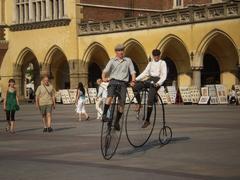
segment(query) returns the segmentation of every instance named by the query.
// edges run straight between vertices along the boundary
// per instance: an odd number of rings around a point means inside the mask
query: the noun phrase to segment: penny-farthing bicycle
[[[121,84],[114,84],[115,88],[114,87],[115,90],[113,98],[112,103],[109,109],[108,116],[109,121],[105,122],[102,122],[101,137],[101,151],[104,158],[104,159],[108,160],[112,158],[116,151],[120,141],[123,127],[123,125],[124,113],[122,116],[119,122],[120,126],[120,131],[115,130],[114,125],[114,124],[116,120],[117,109],[118,109],[120,105],[117,102],[117,100],[121,90]]]
[[[161,144],[165,145],[169,143],[171,141],[172,137],[172,131],[170,127],[166,126],[165,115],[165,111],[163,102],[160,96],[159,96],[157,92],[156,95],[155,100],[153,105],[153,109],[150,120],[151,124],[146,128],[142,128],[142,126],[147,115],[147,104],[148,90],[149,89],[145,88],[141,91],[141,107],[139,111],[136,111],[134,107],[136,103],[135,97],[133,97],[129,104],[126,114],[126,120],[125,125],[126,135],[129,142],[133,147],[140,147],[142,146],[148,141],[152,134],[155,125],[157,114],[161,114],[162,123],[162,127],[159,133],[159,140]],[[159,102],[159,106],[158,106],[157,102]],[[156,107],[161,107],[159,108]]]

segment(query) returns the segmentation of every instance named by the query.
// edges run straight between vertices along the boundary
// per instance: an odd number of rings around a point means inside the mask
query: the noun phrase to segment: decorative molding
[[[181,9],[175,9],[158,13],[158,14],[141,17],[134,17],[111,21],[98,22],[88,23],[79,23],[79,36],[89,35],[94,34],[99,34],[119,32],[139,30],[145,29],[166,27],[169,26],[174,26],[188,24],[192,24],[206,22],[223,20],[230,19],[240,18],[240,1],[231,1],[229,2],[197,6],[191,6]]]
[[[64,26],[68,26],[70,23],[71,19],[56,19],[58,20],[53,20],[37,22],[26,23],[22,24],[18,24],[10,25],[9,27],[11,32],[12,31],[22,31],[26,30],[39,29],[55,27]]]

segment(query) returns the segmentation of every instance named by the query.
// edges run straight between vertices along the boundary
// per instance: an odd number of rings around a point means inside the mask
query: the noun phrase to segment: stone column
[[[24,92],[22,92],[23,86],[22,78],[21,65],[15,64],[13,66],[13,79],[15,80],[16,86],[17,96],[18,94],[19,99],[24,99]]]
[[[40,21],[41,17],[40,16],[40,9],[41,11],[40,5],[37,1],[36,4],[36,21]]]
[[[45,19],[45,2],[41,1],[41,21],[44,21]]]
[[[53,4],[49,1],[51,0],[46,0],[46,20],[50,20],[53,19],[52,14],[52,8]]]
[[[4,15],[3,8],[2,1],[0,0],[0,25],[3,24],[3,13]]]
[[[33,9],[33,4],[32,0],[29,0],[29,22],[34,22],[35,19]]]
[[[72,89],[77,88],[78,84],[80,80],[79,64],[79,59],[71,59],[73,60],[68,60],[69,65],[70,77],[70,88]]]
[[[63,10],[64,6],[63,8],[63,2],[62,1],[64,0],[59,0],[58,2],[59,6],[58,4],[59,9],[59,13],[58,16],[60,20],[63,16],[63,14],[64,8]]]
[[[192,73],[193,71],[192,75],[193,73],[192,85],[197,87],[200,88],[201,86],[201,73],[202,67],[192,67]]]
[[[23,8],[24,8],[22,4],[20,5],[19,6],[20,13],[19,22],[20,24],[23,23]]]
[[[49,77],[50,73],[50,64],[44,64],[40,63],[40,80],[44,75],[48,75]]]
[[[63,10],[63,17],[66,18],[68,17],[67,12],[68,12],[67,9],[68,5],[67,7],[67,0],[62,0],[63,2],[63,7],[64,5]]]
[[[82,82],[86,88],[87,86],[88,88],[88,64],[83,62],[80,62],[79,65],[79,82]]]
[[[16,2],[17,1],[13,0],[13,7],[14,5],[13,10],[13,17],[12,21],[15,25],[18,21],[17,8]]]
[[[24,3],[24,23],[28,22],[29,17],[28,16],[29,10],[26,3],[25,5]]]
[[[53,19],[58,19],[57,8],[57,0],[53,0]]]

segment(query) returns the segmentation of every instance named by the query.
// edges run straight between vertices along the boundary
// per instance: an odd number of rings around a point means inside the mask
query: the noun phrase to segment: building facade
[[[111,1],[101,1],[106,3],[102,4],[97,1],[77,0],[1,0],[0,7],[0,80],[0,86],[4,92],[7,87],[8,78],[14,78],[17,83],[17,89],[20,96],[24,97],[26,87],[25,80],[25,74],[30,64],[34,71],[33,75],[35,88],[40,82],[40,75],[49,74],[55,89],[76,88],[79,81],[89,86],[93,86],[96,79],[100,77],[101,72],[110,58],[114,56],[114,46],[119,43],[124,43],[126,47],[125,52],[133,61],[138,74],[144,69],[151,57],[152,49],[157,48],[161,50],[163,59],[168,63],[168,74],[167,85],[176,82],[180,86],[186,86],[195,85],[199,87],[203,85],[220,83],[229,88],[234,84],[238,84],[240,79],[239,75],[240,59],[240,38],[239,34],[240,24],[240,2],[235,0],[217,3],[207,0],[193,0],[167,1],[171,4],[146,4],[138,4],[134,1],[134,6],[130,3],[132,8],[128,9],[130,1],[121,1],[122,4],[107,4]],[[108,13],[104,10],[114,8],[124,10],[119,19],[111,16],[112,12]],[[123,18],[129,10],[134,13],[127,14],[127,18]],[[95,12],[92,8],[102,9]],[[96,19],[88,13],[95,14]],[[149,14],[149,10],[157,10]],[[146,12],[147,8],[148,14],[139,14]],[[104,14],[108,14],[109,19]],[[105,18],[99,20],[101,16]],[[159,3],[164,1],[155,1]]]

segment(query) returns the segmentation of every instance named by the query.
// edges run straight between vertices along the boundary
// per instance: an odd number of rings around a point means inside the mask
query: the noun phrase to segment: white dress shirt
[[[153,77],[160,77],[160,79],[157,83],[160,87],[163,84],[167,77],[167,69],[166,62],[162,60],[156,61],[152,60],[154,61],[149,62],[147,66],[143,72],[135,79],[138,81],[140,81],[145,78],[150,76]]]

